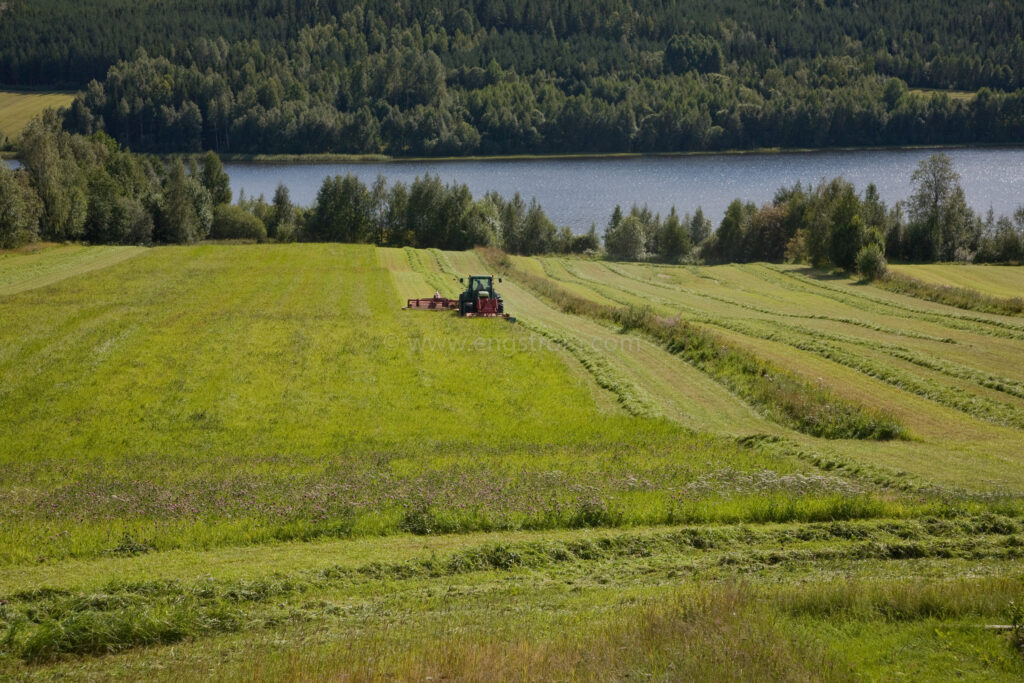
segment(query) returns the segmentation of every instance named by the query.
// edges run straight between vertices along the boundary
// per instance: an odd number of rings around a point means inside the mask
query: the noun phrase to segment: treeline
[[[31,123],[19,140],[18,152],[23,165],[17,172],[0,163],[0,248],[12,248],[41,239],[109,244],[193,243],[205,239],[361,242],[392,246],[430,247],[459,250],[480,246],[498,246],[511,253],[579,253],[601,249],[595,228],[585,235],[574,235],[568,227],[556,228],[534,199],[528,203],[518,194],[508,200],[493,192],[475,200],[464,184],[443,185],[438,177],[429,176],[389,186],[381,176],[369,188],[353,175],[326,178],[311,208],[294,206],[287,188],[279,185],[272,200],[240,197],[234,206],[228,178],[217,155],[211,151],[203,155],[203,164],[171,161],[131,153],[100,132],[87,137],[65,132],[52,114]]]
[[[278,186],[273,198],[241,197],[233,206],[229,180],[216,153],[207,151],[200,164],[133,154],[102,133],[85,136],[66,133],[52,113],[31,123],[18,141],[22,167],[15,172],[0,164],[0,248],[11,248],[40,239],[108,244],[192,243],[205,239],[329,241],[457,250],[493,245],[513,254],[573,253],[602,254],[611,260],[650,260],[670,263],[797,262],[836,267],[874,277],[884,273],[887,259],[909,262],[1019,262],[1024,260],[1024,205],[1011,216],[978,215],[967,205],[960,180],[948,156],[938,153],[923,161],[912,176],[914,191],[908,199],[888,208],[872,184],[860,195],[849,181],[837,177],[806,188],[801,183],[779,189],[772,201],[760,207],[734,199],[716,229],[700,208],[681,217],[673,207],[665,218],[637,205],[627,213],[616,207],[601,240],[594,225],[586,234],[573,234],[568,227],[556,227],[534,199],[527,203],[518,193],[508,200],[493,191],[476,200],[464,184],[445,184],[431,175],[389,185],[381,175],[369,186],[353,175],[325,178],[312,207],[294,206],[286,186]]]
[[[157,159],[129,153],[107,135],[79,136],[64,132],[52,112],[30,123],[19,138],[18,147],[21,168],[15,171],[0,163],[0,247],[11,248],[39,239],[110,244],[189,243],[208,237],[213,226],[215,204],[230,201],[227,176],[218,163],[209,163],[201,172],[194,164],[189,173],[180,159],[168,164]]]
[[[267,153],[339,152],[408,155],[712,150],[725,148],[842,146],[1014,142],[1024,137],[1024,17],[1009,3],[956,0],[761,3],[751,0],[680,2],[601,0],[591,3],[530,0],[431,0],[421,2],[279,0],[141,3],[111,0],[81,6],[62,0],[12,1],[0,18],[0,78],[8,83],[87,86],[68,113],[67,127],[83,134],[102,129],[135,151]],[[916,93],[910,87],[970,90],[974,96]]]
[[[830,266],[875,277],[884,272],[887,259],[909,262],[1019,262],[1024,260],[1024,205],[1011,216],[978,215],[967,205],[959,176],[947,155],[938,153],[921,162],[912,177],[914,191],[908,199],[888,208],[872,183],[860,195],[851,183],[841,178],[825,180],[814,186],[795,185],[778,189],[772,202],[759,206],[734,199],[714,233],[700,210],[680,219],[674,208],[664,220],[647,209],[634,206],[626,216],[617,206],[603,237],[608,258],[619,260],[654,260],[675,263],[685,262],[722,263],[765,261],[808,263],[817,267]]]

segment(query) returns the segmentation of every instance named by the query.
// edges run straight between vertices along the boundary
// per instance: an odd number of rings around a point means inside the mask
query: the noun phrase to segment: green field
[[[338,245],[207,245],[145,249],[54,247],[0,257],[0,676],[189,679],[216,674],[225,679],[734,679],[966,678],[1019,681],[1024,665],[1007,632],[983,626],[1009,623],[1009,604],[1024,597],[1024,453],[1020,447],[1024,423],[1024,320],[950,308],[792,266],[665,267],[556,258],[516,258],[500,289],[516,324],[399,310],[407,297],[458,293],[457,276],[492,271],[487,254]],[[909,438],[880,441],[821,439],[796,431],[652,338],[558,307],[526,272],[582,299],[610,306],[647,306],[659,316],[678,317],[849,402],[881,411],[905,424]]]
[[[971,289],[990,296],[1010,299],[1024,297],[1024,268],[1015,266],[979,265],[955,265],[924,264],[922,265],[891,265],[890,269],[897,273],[908,276],[927,283],[941,286]]]
[[[74,98],[74,93],[62,92],[24,92],[0,91],[0,135],[14,141],[31,119],[49,108],[60,108],[69,106]]]

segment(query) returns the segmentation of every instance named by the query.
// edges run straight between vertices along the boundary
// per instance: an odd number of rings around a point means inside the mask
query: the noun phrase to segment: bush
[[[209,237],[213,239],[249,239],[264,242],[267,238],[267,231],[265,225],[260,219],[237,206],[231,205],[220,205],[215,207],[213,223]]]
[[[609,228],[605,235],[605,247],[609,260],[626,261],[640,261],[645,257],[644,247],[646,239],[643,224],[636,216],[628,216],[615,225]]]
[[[877,244],[871,243],[861,248],[856,257],[856,263],[857,269],[865,279],[872,280],[878,279],[885,275],[887,268],[887,263],[881,249]]]

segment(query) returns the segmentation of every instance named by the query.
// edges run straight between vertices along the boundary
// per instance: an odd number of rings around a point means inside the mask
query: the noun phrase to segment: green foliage
[[[223,166],[217,154],[209,150],[203,157],[201,179],[202,185],[209,193],[214,206],[231,203],[232,195],[228,174],[224,171]]]
[[[23,131],[18,143],[19,157],[32,178],[32,184],[42,203],[42,214],[40,218],[40,233],[44,238],[60,241],[78,239],[82,237],[87,214],[88,200],[83,181],[83,171],[72,143],[75,138],[59,129],[59,124],[53,116],[48,115],[34,120]]]
[[[83,236],[89,242],[95,244],[147,244],[152,241],[154,226],[153,219],[140,200],[134,197],[124,195],[123,180],[115,177],[102,168],[95,168],[88,179],[88,213]]]
[[[881,278],[885,276],[887,271],[887,264],[881,248],[877,243],[870,243],[860,249],[857,255],[856,262],[856,269],[865,279],[873,281]]]
[[[305,233],[306,238],[315,241],[334,241],[354,243],[368,241],[371,235],[371,207],[369,191],[355,176],[347,173],[345,177],[336,176],[325,179],[317,195],[315,207],[306,224]]]
[[[664,53],[664,66],[666,71],[678,74],[684,74],[690,71],[696,71],[700,73],[712,73],[721,71],[723,63],[723,56],[721,45],[713,37],[705,35],[686,34],[675,36],[669,41]]]
[[[753,204],[745,204],[737,198],[728,207],[722,221],[711,242],[702,253],[711,260],[719,262],[747,261],[744,247],[746,242],[751,220],[756,210]]]
[[[1020,139],[1022,83],[1015,56],[1023,50],[1021,18],[997,4],[980,8],[964,0],[896,10],[882,0],[857,4],[827,3],[808,9],[741,0],[661,3],[603,0],[579,7],[570,2],[425,2],[406,7],[380,0],[338,3],[295,2],[285,14],[270,0],[258,0],[243,23],[230,3],[214,2],[196,6],[175,0],[159,9],[106,0],[81,9],[63,0],[48,0],[31,11],[8,11],[0,28],[0,81],[34,85],[63,83],[84,90],[67,111],[68,127],[87,134],[101,128],[136,151],[315,152],[387,153],[398,156],[560,152],[674,151],[692,149],[1009,142]],[[945,94],[952,88],[978,93],[965,97]],[[88,42],[81,36],[101,33],[108,39]]]
[[[681,221],[673,206],[669,215],[659,229],[657,242],[658,250],[663,258],[670,263],[680,263],[685,256],[689,254],[692,247],[690,232],[690,226]]]
[[[1019,263],[1024,260],[1024,207],[1017,209],[1012,220],[1008,217],[1001,216],[993,223],[991,217],[986,221],[975,260],[979,261],[1003,263]]]
[[[179,158],[172,162],[162,189],[162,193],[158,206],[158,215],[154,232],[155,239],[162,242],[185,244],[195,243],[208,235],[213,219],[210,197],[208,191],[193,177],[186,175],[183,163]]]
[[[291,200],[289,189],[283,184],[279,184],[275,191],[272,204],[272,210],[268,216],[266,223],[267,234],[271,238],[283,237],[295,232],[296,210]]]
[[[936,153],[921,162],[911,178],[915,189],[907,202],[909,223],[905,243],[902,247],[902,253],[908,260],[929,262],[940,261],[966,260],[963,255],[977,250],[980,228],[971,209],[967,206],[963,190],[959,183],[960,176],[953,168],[951,159],[943,153]]]
[[[712,225],[711,221],[705,217],[702,208],[698,206],[690,222],[690,241],[693,246],[700,245],[711,236]]]
[[[13,171],[4,164],[0,164],[0,249],[12,249],[29,243],[38,239],[38,223],[42,207],[25,174]]]
[[[629,215],[621,220],[615,225],[609,227],[604,236],[604,244],[607,255],[611,260],[630,261],[638,261],[643,259],[646,254],[645,246],[646,240],[644,225],[640,218],[634,215]]]
[[[214,207],[212,227],[209,235],[210,239],[233,239],[254,240],[258,242],[264,242],[267,238],[267,228],[259,218],[240,207],[226,204],[221,204]]]

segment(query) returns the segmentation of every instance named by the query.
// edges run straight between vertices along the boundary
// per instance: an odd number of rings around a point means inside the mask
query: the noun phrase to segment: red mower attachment
[[[458,309],[458,300],[444,297],[432,297],[430,298],[407,299],[407,304],[402,310],[450,311]]]

